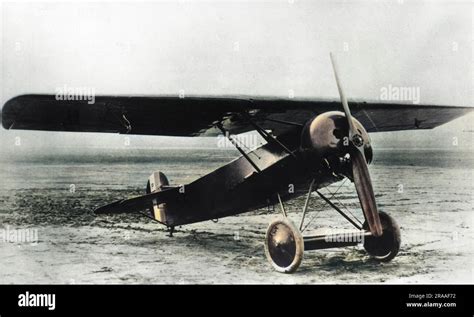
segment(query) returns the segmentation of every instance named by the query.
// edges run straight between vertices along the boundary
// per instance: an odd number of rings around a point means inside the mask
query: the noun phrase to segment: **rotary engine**
[[[349,162],[351,152],[356,150],[354,143],[363,146],[365,159],[369,165],[372,160],[373,155],[370,138],[365,129],[359,121],[354,118],[353,120],[357,133],[351,142],[349,138],[349,127],[344,113],[337,111],[333,111],[323,113],[308,121],[304,127],[301,136],[301,149],[305,156],[312,161],[316,160],[321,163],[328,163],[333,172],[347,174],[347,170],[350,166]]]

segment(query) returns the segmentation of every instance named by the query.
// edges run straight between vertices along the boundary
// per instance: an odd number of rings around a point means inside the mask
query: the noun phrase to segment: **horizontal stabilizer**
[[[127,213],[131,213],[149,210],[153,209],[153,204],[159,204],[176,199],[178,195],[182,195],[179,192],[179,187],[167,187],[166,189],[161,191],[148,194],[127,199],[120,200],[100,207],[94,210],[94,214],[112,214]]]

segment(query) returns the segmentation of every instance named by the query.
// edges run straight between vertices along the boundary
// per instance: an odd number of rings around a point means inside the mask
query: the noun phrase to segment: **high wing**
[[[2,110],[2,124],[5,129],[87,132],[123,133],[143,135],[192,136],[214,136],[222,133],[215,126],[220,123],[231,134],[236,134],[254,130],[254,126],[245,118],[248,114],[256,124],[267,130],[272,130],[275,135],[279,135],[296,126],[301,126],[314,116],[327,111],[341,110],[340,101],[330,100],[289,99],[240,97],[188,97],[182,98],[175,96],[97,96],[92,104],[87,100],[57,100],[56,95],[22,95],[7,101]],[[374,102],[363,102],[353,101],[349,103],[354,116],[362,123],[368,132],[392,131],[418,129],[430,129],[450,121],[465,114],[474,108],[468,107],[461,107]]]

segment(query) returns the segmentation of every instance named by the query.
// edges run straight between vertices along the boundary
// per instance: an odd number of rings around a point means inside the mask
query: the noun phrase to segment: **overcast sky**
[[[27,93],[54,93],[58,87],[93,87],[97,94],[143,95],[178,94],[181,89],[187,94],[211,95],[234,94],[277,96],[287,96],[290,90],[298,97],[338,97],[329,58],[330,50],[337,54],[346,93],[350,98],[378,100],[382,89],[389,86],[420,87],[420,103],[472,106],[473,74],[472,67],[473,11],[471,2],[357,1],[314,1],[286,0],[253,3],[245,1],[109,2],[25,2],[2,3],[1,28],[1,105],[15,95]],[[122,142],[122,136],[56,134],[24,132],[2,130],[0,140],[9,144],[17,134],[30,140],[30,144],[45,146],[67,144],[103,146]],[[438,129],[437,134],[466,138],[464,130],[472,130],[472,115]],[[425,132],[376,135],[376,141],[407,139],[405,144],[418,144],[433,137]],[[169,138],[145,138],[138,143],[146,145],[147,140],[169,142]]]

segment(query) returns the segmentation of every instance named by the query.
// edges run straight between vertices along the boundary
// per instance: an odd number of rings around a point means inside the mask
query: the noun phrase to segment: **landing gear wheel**
[[[380,212],[379,215],[383,230],[382,236],[378,237],[369,236],[364,238],[364,247],[368,254],[372,256],[375,259],[382,262],[387,262],[393,259],[397,254],[400,248],[401,240],[400,229],[394,218],[383,212]],[[364,230],[368,230],[368,225],[366,221],[363,226]]]
[[[265,253],[267,258],[272,265],[278,272],[287,273],[291,273],[297,270],[302,261],[304,250],[304,241],[300,232],[288,218],[281,218],[271,222],[267,229],[265,240]]]

